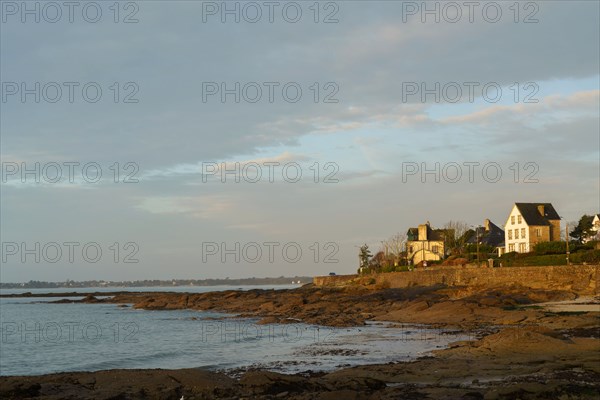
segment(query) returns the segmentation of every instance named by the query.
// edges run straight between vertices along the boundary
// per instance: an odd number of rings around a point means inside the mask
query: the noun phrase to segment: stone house
[[[429,261],[437,261],[443,259],[445,255],[445,240],[447,232],[443,229],[431,229],[429,222],[425,224],[419,225],[418,228],[409,228],[407,235],[406,249],[409,262],[414,265],[419,263],[424,260]]]
[[[483,226],[477,227],[474,235],[473,235],[467,240],[467,244],[477,244],[490,246],[494,248],[498,255],[502,255],[504,253],[505,245],[505,232],[503,230],[488,219],[485,219]]]
[[[555,241],[560,240],[560,217],[554,208],[551,203],[515,203],[509,215],[505,224],[505,252],[518,252],[523,253],[532,251],[535,244],[542,242]]]

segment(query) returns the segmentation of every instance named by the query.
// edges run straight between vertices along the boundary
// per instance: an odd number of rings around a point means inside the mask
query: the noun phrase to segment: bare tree
[[[455,221],[451,220],[444,225],[445,235],[445,245],[447,250],[454,251],[463,249],[467,239],[468,239],[466,234],[469,230],[469,226],[466,222],[462,221]]]
[[[383,249],[387,257],[391,258],[396,263],[400,261],[401,253],[403,252],[404,244],[406,240],[406,234],[396,233],[386,240],[382,241]]]

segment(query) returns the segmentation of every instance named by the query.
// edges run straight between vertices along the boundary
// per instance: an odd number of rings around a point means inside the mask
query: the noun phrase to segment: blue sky
[[[514,202],[551,202],[566,222],[600,209],[599,47],[598,2],[535,2],[537,23],[522,23],[524,7],[516,24],[508,2],[500,2],[504,17],[492,24],[476,13],[472,23],[464,18],[455,23],[402,17],[403,2],[320,2],[319,23],[314,22],[313,2],[297,2],[304,14],[298,23],[289,23],[277,12],[273,24],[264,19],[255,23],[226,21],[208,14],[203,22],[203,2],[122,2],[117,24],[108,3],[100,3],[103,17],[96,23],[87,22],[76,9],[74,22],[21,20],[20,2],[2,2],[0,69],[4,100],[1,104],[1,151],[3,167],[68,162],[97,163],[104,173],[99,183],[89,183],[77,175],[74,182],[38,183],[13,174],[2,181],[1,224],[2,242],[30,246],[67,242],[98,243],[104,255],[96,264],[83,259],[34,262],[34,256],[10,255],[5,243],[0,281],[238,277],[350,273],[356,270],[357,246],[367,242],[375,251],[383,239],[429,220],[436,227],[454,219],[480,225],[486,217],[502,225]],[[246,244],[271,242],[298,243],[305,253],[297,263],[277,257],[272,263],[264,257],[253,263],[214,256],[203,262],[203,243]],[[300,166],[303,176],[297,183],[286,182],[277,168],[274,182],[220,182],[217,176],[202,177],[202,162],[245,166],[270,162]],[[496,83],[503,89],[501,98],[492,104],[477,89],[472,102],[466,95],[454,103],[443,97],[440,102],[402,94],[408,82],[433,86],[437,81],[441,87],[450,83]],[[218,95],[203,100],[203,82],[248,83],[278,82],[273,101],[246,102],[220,101]],[[11,83],[36,84],[78,82],[72,104],[64,97],[52,104],[44,95],[39,103],[10,94]],[[419,174],[402,177],[408,164],[430,167],[479,162],[473,182],[464,177],[455,183],[429,175],[424,184]],[[291,82],[302,88],[303,97],[296,103],[285,101],[279,88]],[[96,103],[86,102],[79,89],[90,82],[102,89],[103,97]],[[499,165],[503,176],[492,184],[480,174],[483,164]],[[139,183],[113,183],[114,163],[119,163],[119,181],[133,171]],[[127,243],[136,244],[138,263],[123,263]],[[528,84],[535,85],[534,103],[524,102]],[[334,242],[336,263],[322,262]],[[525,177],[534,163],[536,183],[523,183]],[[133,11],[138,23],[122,23]],[[337,23],[321,22],[332,11]],[[315,81],[319,88],[319,102],[313,100]],[[338,183],[322,182],[329,172]],[[514,163],[519,166],[518,184],[514,180]],[[514,82],[520,87],[519,97],[514,101]],[[114,103],[115,81],[119,90],[119,101]],[[314,169],[319,168],[319,183],[314,183]],[[316,261],[312,244],[321,248]],[[338,102],[323,102],[328,93]],[[136,103],[122,102],[129,93]],[[115,261],[113,243],[121,249]]]

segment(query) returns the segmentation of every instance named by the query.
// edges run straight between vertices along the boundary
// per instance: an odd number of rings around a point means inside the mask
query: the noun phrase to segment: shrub
[[[391,265],[386,265],[388,266],[384,266],[380,271],[384,273],[395,272],[396,268],[395,266]]]
[[[566,242],[555,241],[551,242],[542,242],[535,245],[533,250],[536,255],[559,254],[566,254]]]
[[[573,263],[589,263],[593,264],[600,263],[600,250],[590,250],[576,253],[571,255],[569,260]]]
[[[566,254],[566,242],[555,241],[553,242],[543,242],[539,243],[534,246],[534,252],[536,255],[557,254]],[[569,242],[569,251],[573,253],[582,251],[593,250],[595,246],[594,242],[589,242],[585,244],[581,244],[576,242]]]
[[[535,255],[531,257],[525,258],[521,260],[523,266],[541,266],[562,265],[566,265],[566,254],[549,254],[551,255],[535,256]]]
[[[537,255],[534,253],[514,253],[513,252],[504,254],[501,258],[502,265],[507,267],[514,266],[541,266],[566,265],[566,254],[551,254]],[[580,264],[585,263],[592,264],[596,264],[600,263],[600,250],[586,250],[580,249],[575,253],[570,254],[569,261],[574,264]]]
[[[494,253],[496,249],[492,246],[484,244],[480,244],[479,247],[479,253],[482,254]],[[475,244],[469,244],[465,246],[465,252],[470,253],[477,253],[477,245]]]

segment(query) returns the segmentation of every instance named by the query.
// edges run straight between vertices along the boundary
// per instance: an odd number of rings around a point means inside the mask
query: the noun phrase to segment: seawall
[[[365,276],[353,275],[319,276],[313,278],[313,283],[317,286],[343,286],[351,284],[356,284],[374,287],[399,288],[414,286],[426,286],[438,284],[445,284],[449,286],[500,286],[516,284],[535,289],[568,290],[581,294],[595,295],[600,293],[598,289],[598,276],[600,265],[573,265],[566,266],[506,267],[502,268],[472,267],[440,267],[435,269],[405,272],[398,272],[364,275]]]

